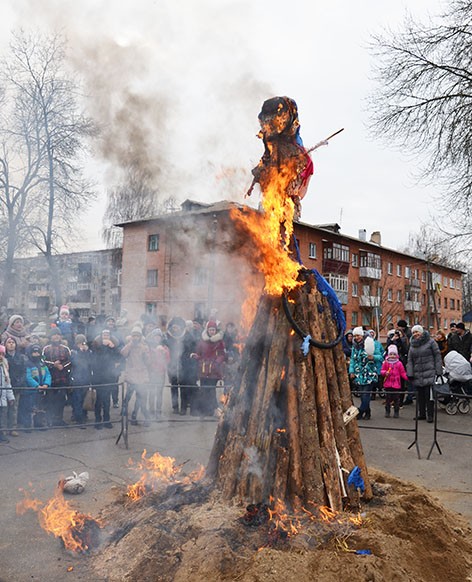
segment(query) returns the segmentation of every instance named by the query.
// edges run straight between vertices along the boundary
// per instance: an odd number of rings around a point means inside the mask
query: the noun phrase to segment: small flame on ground
[[[17,515],[23,515],[26,511],[31,510],[37,512],[39,521],[42,528],[48,533],[62,540],[66,549],[75,552],[85,552],[90,549],[87,540],[87,529],[91,525],[101,528],[104,525],[99,521],[87,515],[81,513],[72,508],[69,503],[64,497],[60,488],[56,488],[53,498],[44,503],[36,499],[31,499],[26,491],[22,490],[25,495],[25,499],[19,502],[16,507]]]
[[[174,483],[190,484],[202,479],[205,473],[205,469],[202,465],[196,470],[181,478],[177,479],[176,477],[183,467],[180,465],[176,465],[176,460],[172,457],[164,457],[160,453],[156,452],[148,458],[146,448],[141,455],[141,461],[134,466],[131,459],[130,464],[133,470],[143,472],[137,483],[128,486],[127,495],[132,501],[136,501],[142,498],[148,492],[155,491],[159,485]]]

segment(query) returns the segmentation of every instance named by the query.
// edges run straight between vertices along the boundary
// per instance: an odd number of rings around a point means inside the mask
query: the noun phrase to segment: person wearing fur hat
[[[24,320],[23,316],[16,314],[17,315],[12,315],[9,319],[8,325],[6,329],[3,333],[1,339],[4,345],[7,338],[12,337],[16,340],[17,344],[17,348],[21,353],[25,353],[26,348],[30,345],[28,338],[28,333],[24,324]]]
[[[365,346],[364,331],[362,327],[356,327],[353,331],[353,345],[349,367],[349,375],[353,382],[355,391],[360,394],[361,402],[359,409],[359,419],[369,420],[371,416],[370,404],[373,385],[378,381],[377,365],[373,355],[366,353]]]
[[[6,425],[7,407],[13,406],[15,402],[15,397],[11,385],[9,373],[8,363],[5,357],[5,346],[0,345],[0,442],[8,443],[9,439],[5,435],[3,429],[7,428]]]
[[[216,394],[216,386],[218,381],[223,379],[224,373],[224,364],[226,360],[226,354],[222,331],[218,329],[218,325],[216,321],[210,319],[207,323],[202,333],[202,338],[197,345],[196,352],[190,356],[197,360],[199,365],[198,373],[198,377],[200,381],[200,387],[198,391],[196,409],[201,416],[213,416],[217,407]]]
[[[195,397],[197,377],[197,372],[195,363],[190,356],[195,351],[196,343],[193,333],[187,332],[185,319],[179,317],[174,317],[169,321],[165,335],[164,344],[169,348],[170,358],[168,369],[168,373],[171,386],[171,394],[172,408],[174,413],[184,415],[187,413],[187,408],[190,408],[191,414],[195,414]]]
[[[400,394],[402,386],[402,379],[406,382],[408,378],[404,367],[399,358],[397,346],[392,343],[387,349],[387,355],[381,367],[380,373],[384,380],[383,386],[386,396],[385,417],[390,417],[390,410],[393,403],[394,410],[394,418],[399,418],[400,402]]]
[[[412,328],[412,336],[408,356],[407,369],[407,375],[411,380],[417,396],[417,420],[426,420],[433,423],[434,405],[431,394],[432,386],[436,377],[442,374],[442,360],[440,351],[438,345],[435,340],[431,338],[429,332],[420,325],[414,325]]]

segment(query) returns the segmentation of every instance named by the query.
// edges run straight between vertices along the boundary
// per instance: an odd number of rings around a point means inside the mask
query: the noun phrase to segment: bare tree
[[[151,185],[150,176],[147,176],[145,171],[131,163],[127,169],[124,181],[117,187],[107,192],[107,203],[103,220],[103,238],[108,248],[115,248],[122,245],[122,230],[113,225],[136,220],[148,219],[159,214],[172,212],[178,209],[175,201],[172,197],[160,198],[158,190]]]
[[[65,40],[59,35],[44,37],[40,35],[27,35],[21,32],[13,36],[9,58],[3,64],[3,75],[15,102],[18,123],[6,128],[3,132],[11,139],[15,139],[26,156],[23,178],[13,190],[18,196],[16,209],[20,210],[19,201],[22,193],[26,198],[16,221],[26,232],[30,244],[37,248],[45,257],[50,270],[57,303],[62,302],[62,291],[54,257],[56,245],[75,228],[77,218],[93,195],[82,174],[82,167],[78,161],[85,147],[85,138],[92,135],[94,131],[91,121],[82,114],[79,107],[79,83],[66,71],[65,50]],[[4,176],[8,171],[8,157],[4,149]]]
[[[379,88],[371,98],[371,105],[373,113],[373,129],[376,135],[380,135],[420,155],[424,163],[423,177],[441,181],[445,192],[446,209],[470,213],[472,208],[472,2],[468,0],[450,0],[448,10],[436,20],[424,25],[410,18],[406,20],[400,33],[388,32],[373,38],[372,50],[376,59],[376,76]]]

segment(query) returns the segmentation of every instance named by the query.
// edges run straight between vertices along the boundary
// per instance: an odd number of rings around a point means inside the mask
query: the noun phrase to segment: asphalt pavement
[[[0,538],[0,582],[90,580],[83,559],[64,551],[58,540],[44,532],[39,525],[37,516],[32,510],[21,516],[16,515],[16,504],[24,498],[21,488],[29,491],[33,497],[45,501],[51,498],[58,480],[75,472],[88,471],[90,479],[83,494],[68,497],[73,507],[94,517],[139,477],[130,466],[129,460],[138,461],[145,449],[149,455],[157,451],[163,455],[175,457],[177,464],[184,463],[186,472],[206,464],[213,442],[217,420],[171,415],[167,394],[164,417],[148,426],[130,426],[127,450],[123,439],[116,443],[120,428],[119,409],[112,410],[113,429],[95,430],[91,424],[85,431],[74,427],[55,429],[10,437],[10,444],[0,444],[2,534]],[[359,422],[364,449],[368,466],[377,468],[425,487],[447,507],[462,514],[472,524],[472,471],[470,437],[438,432],[437,439],[441,454],[435,445],[432,450],[434,425],[420,420],[416,439],[414,429],[414,406],[403,407],[399,419],[385,418],[381,399],[372,403],[372,419]],[[443,430],[472,434],[472,413],[449,416],[441,409],[438,414],[438,427]],[[65,408],[64,419],[70,418],[70,408]]]

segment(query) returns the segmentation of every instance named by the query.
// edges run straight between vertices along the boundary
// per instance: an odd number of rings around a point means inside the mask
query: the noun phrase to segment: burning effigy
[[[346,421],[346,414],[353,404],[343,352],[339,342],[346,326],[341,306],[334,292],[319,273],[305,268],[300,262],[293,233],[293,222],[300,214],[300,200],[304,197],[313,166],[309,153],[301,141],[297,107],[294,101],[286,97],[276,97],[264,103],[259,118],[265,151],[253,174],[262,191],[261,212],[234,210],[232,215],[238,228],[251,238],[254,264],[264,275],[265,285],[242,357],[238,378],[219,425],[207,472],[213,477],[224,498],[235,498],[254,503],[271,498],[284,500],[297,508],[310,502],[330,507],[334,511],[358,507],[360,494],[367,500],[372,495],[356,422]],[[360,477],[357,485],[349,478],[355,473]]]

